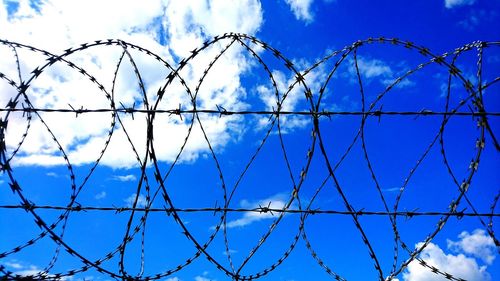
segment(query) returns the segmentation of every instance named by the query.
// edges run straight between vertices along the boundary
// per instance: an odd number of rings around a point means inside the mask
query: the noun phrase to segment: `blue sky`
[[[317,128],[309,116],[281,115],[278,122],[272,115],[238,115],[200,114],[191,127],[194,115],[157,114],[153,123],[156,163],[148,158],[146,114],[119,113],[116,119],[109,113],[41,113],[28,122],[21,112],[1,113],[2,120],[8,119],[2,165],[8,161],[13,170],[0,176],[0,206],[17,205],[24,198],[36,205],[68,206],[73,190],[78,190],[77,205],[97,207],[145,207],[148,193],[152,196],[159,190],[150,207],[169,208],[154,177],[159,170],[172,203],[177,208],[224,208],[224,195],[230,196],[227,207],[249,209],[260,207],[348,211],[343,196],[354,211],[385,212],[383,197],[390,211],[397,211],[447,212],[452,201],[461,198],[457,211],[489,213],[500,182],[500,158],[492,140],[500,131],[498,116],[488,116],[492,134],[477,127],[477,120],[468,116],[451,116],[440,138],[431,146],[444,119],[442,115],[368,117],[364,121],[360,115],[320,116]],[[148,49],[174,68],[205,42],[228,31],[250,35],[280,51],[302,73],[318,61],[360,40],[379,37],[395,38],[428,48],[432,54],[440,55],[475,41],[499,41],[500,1],[464,0],[413,1],[282,0],[278,1],[130,1],[6,1],[0,1],[0,39],[30,45],[59,55],[69,48],[102,39],[119,39]],[[227,212],[225,231],[216,231],[222,216],[212,212],[178,213],[178,221],[164,212],[149,212],[145,228],[140,222],[142,212],[88,211],[71,213],[64,229],[64,244],[92,262],[114,253],[101,267],[120,276],[120,253],[115,252],[124,238],[128,223],[141,226],[123,255],[124,267],[131,276],[153,276],[189,263],[180,270],[159,279],[167,281],[231,280],[192,245],[183,233],[185,227],[201,246],[208,241],[207,253],[229,272],[232,264],[238,270],[270,226],[279,221],[271,234],[238,272],[245,277],[265,272],[293,248],[283,263],[258,280],[335,280],[326,267],[345,280],[383,280],[393,272],[394,234],[389,217],[376,215],[356,217],[381,267],[378,272],[352,215],[318,214],[307,216],[300,232],[301,215],[251,212]],[[476,47],[459,54],[455,62],[462,75],[449,80],[449,68],[432,62],[415,48],[378,42],[364,45],[342,57],[339,53],[312,69],[304,77],[316,110],[333,112],[388,111],[446,111],[446,105],[463,113],[474,107],[470,99],[462,107],[459,103],[470,95],[461,84],[468,80],[478,89]],[[207,47],[185,65],[179,73],[193,93],[199,86],[195,102],[198,109],[238,111],[272,111],[278,107],[275,91],[281,99],[297,76],[272,52],[244,37],[223,51],[232,38],[228,36]],[[155,58],[130,46],[115,75],[124,47],[116,44],[92,46],[66,57],[96,78],[118,107],[145,109],[145,98],[159,110],[193,109],[191,99],[178,78],[167,84],[162,100],[157,99],[158,89],[164,86],[171,70]],[[500,280],[499,250],[487,232],[488,217],[450,217],[440,232],[422,249],[418,258],[448,274],[468,280]],[[38,240],[41,231],[30,213],[20,209],[0,209],[0,266],[21,276],[43,272],[59,248],[48,236]],[[32,80],[26,93],[33,107],[51,109],[110,109],[110,101],[92,80],[59,61]],[[33,70],[47,63],[43,53],[15,47],[20,64],[18,70],[12,46],[0,44],[0,72],[14,82],[29,81]],[[434,232],[440,216],[397,217],[398,232],[410,251],[421,247],[427,236]],[[483,49],[482,86],[500,77],[500,45],[493,44]],[[311,111],[311,102],[304,96],[305,86],[298,83],[280,103],[282,111]],[[413,261],[392,279],[411,281],[446,279]],[[62,249],[46,276],[82,268],[85,264]],[[482,92],[486,112],[499,112],[498,83],[493,83]],[[0,104],[7,105],[19,92],[4,79],[0,80]],[[63,280],[113,280],[109,275],[90,269]],[[62,214],[61,210],[36,209],[36,213],[50,226]],[[377,94],[422,63],[426,66],[408,76],[377,100]],[[411,256],[399,242],[396,270]],[[461,181],[471,178],[466,200],[458,191]],[[9,186],[15,178],[23,193],[12,192]],[[148,160],[144,179],[138,158]],[[471,160],[480,158],[477,171],[470,168]],[[428,154],[412,173],[415,164],[428,148]],[[53,230],[59,236],[63,231],[62,221]],[[140,72],[145,92],[141,88],[134,67]],[[329,176],[328,163],[334,167],[335,180]],[[294,186],[299,188],[298,200],[292,197]],[[475,144],[484,134],[484,148]],[[364,97],[360,93],[358,75],[362,82]],[[494,218],[492,231],[500,232]],[[65,151],[72,170],[60,152]],[[144,267],[141,271],[142,247],[144,251]],[[34,237],[38,242],[23,247]],[[451,173],[444,163],[442,147]],[[265,68],[253,55],[263,59]],[[10,253],[18,246],[23,250]]]

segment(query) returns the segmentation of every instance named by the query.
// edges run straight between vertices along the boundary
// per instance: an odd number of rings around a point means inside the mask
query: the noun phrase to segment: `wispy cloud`
[[[15,270],[14,274],[22,276],[32,276],[40,274],[41,271],[42,273],[42,269],[37,267],[37,266],[32,265],[25,268],[23,266],[22,270],[16,271]],[[46,274],[42,274],[42,276],[46,276]]]
[[[137,204],[136,207],[141,207],[139,208],[145,207],[147,203],[145,195],[139,194],[138,198],[136,192],[125,199],[124,200],[125,204],[126,202],[127,207],[132,207],[135,201],[137,196]]]
[[[242,208],[250,208],[268,207],[271,209],[283,209],[285,206],[289,198],[284,193],[280,193],[271,197],[256,201],[241,200],[240,204]],[[234,220],[228,222],[226,226],[229,228],[243,227],[262,220],[271,219],[276,218],[276,214],[272,214],[271,212],[259,213],[261,212],[245,212],[241,218]]]
[[[476,230],[471,234],[465,231],[458,236],[460,240],[455,242],[448,240],[448,248],[457,254],[445,253],[438,245],[431,243],[421,252],[420,256],[424,261],[430,265],[440,269],[440,270],[451,274],[455,277],[471,281],[486,281],[491,280],[491,276],[487,271],[487,265],[494,260],[493,254],[496,250],[492,239],[481,230]],[[406,272],[403,275],[403,280],[408,281],[434,281],[443,280],[443,276],[433,273],[430,269],[423,266],[417,261],[413,261],[409,265]],[[476,257],[486,262],[486,265],[480,265],[476,259]],[[418,243],[415,247],[420,247],[423,243]]]
[[[312,22],[313,20],[313,15],[310,9],[311,9],[311,5],[313,1],[314,0],[285,0],[285,1],[290,7],[290,8],[297,20],[301,20],[305,22],[307,24]]]
[[[22,269],[23,267],[23,265],[17,262],[5,262],[4,265],[13,269]]]
[[[227,256],[231,254],[231,255],[234,254],[238,253],[238,251],[231,249],[227,250],[229,251],[224,251],[222,254]]]
[[[362,57],[358,57],[357,62],[359,70],[362,76],[366,78],[372,78],[382,76],[387,77],[392,76],[393,72],[391,68],[387,64],[381,60],[375,59],[370,59]],[[354,66],[351,66],[352,73],[355,73],[355,69]]]
[[[498,15],[496,11],[494,10],[486,11],[488,10],[472,10],[465,19],[461,20],[458,24],[460,26],[469,31],[474,31],[481,23],[488,22],[492,22]]]
[[[101,192],[95,195],[95,199],[97,200],[104,199],[107,195],[105,191],[101,191]]]
[[[275,89],[269,80],[268,85],[259,85],[256,89],[259,98],[265,105],[267,110],[276,110],[278,102],[275,93]],[[280,122],[282,133],[287,133],[297,129],[305,127],[310,122],[309,118],[305,118],[302,116],[280,116]],[[304,93],[300,91],[301,87],[297,85],[289,92],[285,101],[281,105],[281,111],[292,111],[296,110],[300,103],[304,101],[305,99]],[[295,81],[295,77],[291,73],[289,78],[284,72],[275,70],[272,74],[279,92],[283,94],[287,92],[289,86]],[[269,117],[264,116],[260,118],[259,117],[257,129],[261,129],[266,128],[269,124]]]
[[[386,86],[393,84],[397,78],[401,76],[405,73],[404,68],[404,62],[394,66],[391,66],[386,62],[382,60],[369,58],[361,56],[358,56],[357,59],[358,70],[359,70],[361,77],[369,81],[375,80]],[[357,83],[356,72],[355,64],[353,59],[349,59],[347,62],[349,63],[348,70],[351,76],[351,81]],[[397,83],[395,87],[399,88],[403,88],[414,85],[414,82],[406,78]]]
[[[204,271],[202,275],[195,276],[194,280],[197,281],[216,281],[216,279],[213,279],[208,277],[209,273],[208,271]]]
[[[387,192],[395,192],[400,190],[402,188],[398,187],[394,187],[390,188],[383,188],[382,191]]]
[[[35,265],[25,263],[16,261],[12,261],[10,262],[5,262],[4,265],[9,268],[10,268],[14,275],[25,276],[39,276],[47,278],[52,278],[55,276],[44,272],[41,268]],[[72,277],[64,277],[59,280],[65,281],[72,280]]]
[[[47,171],[46,176],[51,177],[59,177],[59,176],[57,173],[53,172],[48,172]]]
[[[449,9],[458,7],[463,6],[475,4],[476,0],[445,0],[444,3],[445,3],[445,7]]]
[[[289,87],[295,83],[297,78],[293,72],[286,73],[275,69],[272,74],[276,84],[278,92],[282,95],[287,93],[286,99],[280,105],[282,111],[294,111],[307,110],[310,108],[307,104],[303,86],[297,83],[290,92]],[[293,132],[297,129],[302,129],[311,124],[311,119],[304,116],[288,115],[284,115],[280,117],[281,134],[285,134]],[[267,110],[276,110],[278,103],[275,92],[276,90],[270,80],[268,83],[263,85],[258,85],[255,90],[259,98],[264,104]],[[322,84],[328,73],[323,65],[321,66],[303,76],[309,88],[313,94],[318,92]],[[269,124],[269,119],[266,115],[258,119],[257,130],[266,129]],[[292,61],[296,67],[305,69],[310,62],[303,60]]]
[[[135,175],[130,174],[128,175],[116,175],[112,177],[113,180],[125,182],[134,181],[138,180],[137,179]]]

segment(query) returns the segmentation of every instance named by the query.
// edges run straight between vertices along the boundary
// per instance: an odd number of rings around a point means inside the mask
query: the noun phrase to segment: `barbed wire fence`
[[[1,261],[32,246],[48,236],[57,246],[55,253],[42,253],[53,256],[49,264],[36,275],[22,276],[10,271],[0,262],[0,271],[4,279],[29,279],[60,280],[92,269],[109,278],[120,280],[157,280],[181,271],[202,256],[232,280],[254,280],[265,276],[280,266],[295,249],[299,241],[303,241],[317,264],[336,280],[347,280],[321,257],[309,241],[305,223],[310,216],[320,214],[338,215],[350,217],[359,233],[376,270],[378,280],[395,280],[412,262],[417,261],[431,272],[450,280],[465,280],[428,263],[419,256],[441,231],[450,218],[472,217],[477,219],[500,252],[500,243],[493,229],[493,221],[500,216],[497,205],[500,195],[500,189],[489,205],[490,212],[481,212],[468,196],[468,190],[478,169],[481,157],[486,147],[491,145],[499,154],[500,145],[491,125],[491,119],[500,116],[500,112],[487,111],[483,96],[485,91],[500,81],[500,76],[483,84],[483,49],[500,47],[500,42],[473,42],[441,55],[434,54],[429,49],[410,42],[392,38],[370,38],[358,41],[328,55],[303,71],[299,71],[296,65],[278,50],[254,37],[243,34],[229,33],[214,37],[192,52],[174,67],[160,56],[142,47],[120,40],[100,40],[65,50],[62,54],[56,54],[31,46],[0,39],[0,44],[11,49],[16,60],[18,77],[12,77],[0,72],[0,79],[9,84],[17,93],[0,111],[3,115],[0,121],[0,167],[14,195],[20,200],[20,204],[0,205],[0,212],[9,209],[22,209],[29,213],[42,232],[30,240],[0,253]],[[439,130],[408,174],[403,185],[399,189],[394,205],[389,206],[371,162],[366,146],[365,125],[370,118],[379,118],[383,116],[437,116],[442,118]],[[105,154],[116,127],[123,126],[120,114],[144,114],[147,121],[146,155],[142,159],[130,136],[131,132],[125,133],[141,171],[140,181],[147,192],[145,207],[139,205],[139,191],[131,207],[98,207],[81,205],[76,201]],[[221,105],[215,110],[197,108],[197,98],[200,86],[218,59],[234,45],[239,45],[263,67],[275,92],[276,102],[274,109],[260,111],[228,110]],[[30,131],[30,125],[33,117],[40,121],[57,146],[65,162],[71,182],[71,195],[66,205],[62,206],[34,204],[25,193],[14,173],[13,162],[21,150]],[[178,208],[169,194],[166,182],[174,166],[178,163],[195,124],[200,127],[222,182],[223,205],[203,208]],[[233,189],[227,188],[218,158],[204,128],[201,113],[222,117],[240,115],[269,116],[270,128],[240,175]],[[230,205],[239,183],[271,135],[272,128],[277,130],[281,147],[293,187],[292,195],[282,208],[275,208],[270,205],[253,208],[235,208]],[[106,112],[111,114],[111,121],[105,144],[89,172],[79,185],[75,179],[75,165],[70,162],[67,152],[40,113],[71,113],[77,116]],[[28,91],[35,80],[56,63],[61,63],[80,73],[97,86],[109,102],[109,108],[48,108],[39,108],[31,102]],[[122,241],[118,246],[98,259],[90,259],[65,241],[66,228],[71,214],[87,211],[130,213]],[[457,189],[457,196],[449,202],[448,211],[401,211],[399,204],[411,178],[429,153],[434,147],[439,147],[443,162]],[[369,44],[386,44],[416,52],[428,60],[397,78],[383,90],[369,106],[365,106],[364,84],[358,62],[357,49]],[[144,248],[146,223],[150,213],[164,213],[178,224],[183,233],[196,249],[196,253],[180,264],[162,272],[146,276],[142,273],[145,265]],[[408,77],[430,65],[436,65],[447,70],[446,106],[442,111],[423,110],[419,111],[383,111],[377,102]],[[336,176],[337,168],[350,152],[355,143],[361,143],[368,169],[384,207],[381,212],[354,208]],[[476,121],[479,129],[476,141],[475,153],[466,176],[461,180],[452,169],[445,151],[444,130],[453,116],[469,116]],[[235,266],[231,254],[227,229],[227,214],[240,213],[274,214],[275,220],[239,266]],[[347,56],[351,56],[362,101],[362,111],[328,111],[319,108],[327,85],[341,65],[348,63]],[[262,271],[249,275],[242,274],[242,270],[275,230],[285,215],[292,213],[300,215],[300,223],[291,243],[278,259]],[[183,118],[189,123],[188,133],[175,159],[166,171],[160,166],[153,137],[155,116],[166,114]],[[281,118],[286,116],[306,116],[312,121],[311,144],[307,150],[306,161],[298,177],[294,175],[287,157],[287,150],[282,139]],[[116,67],[111,91],[87,70],[70,60],[69,56],[97,46],[112,46],[122,48],[122,53]],[[330,156],[320,126],[321,120],[336,116],[361,116],[361,124],[353,140],[336,163]],[[389,273],[383,271],[380,258],[360,221],[362,216],[384,216],[391,222],[393,236],[393,264]],[[138,51],[162,63],[170,71],[158,93],[156,102],[148,99],[141,72],[129,50]],[[138,86],[143,96],[142,107],[118,105],[114,98],[115,83],[122,60],[130,61],[138,81]],[[397,221],[399,217],[411,218],[418,216],[430,216],[439,218],[434,228],[416,248],[407,245],[401,236]],[[207,67],[196,88],[190,88],[180,73],[188,63],[215,43],[224,46]],[[217,214],[218,224],[205,242],[198,241],[179,215],[183,213],[203,213]],[[328,174],[309,201],[301,200],[299,194],[309,173],[312,157],[316,154],[321,154]],[[191,101],[192,109],[174,108],[161,110],[159,103],[167,94],[174,81],[180,81]],[[295,79],[286,92],[281,94],[273,73],[262,57],[266,52],[275,56],[293,75]],[[141,272],[138,276],[128,273],[124,260],[127,246],[138,236],[142,241]],[[342,200],[345,210],[314,208],[315,199],[326,186],[329,181]],[[23,135],[16,147],[8,147],[7,142],[9,121],[14,113],[22,113],[27,125]],[[27,80],[22,79],[19,49],[46,56],[46,62],[33,70]],[[477,52],[477,85],[473,84],[455,63],[460,56],[471,51]],[[308,111],[287,111],[282,108],[284,101],[297,86],[302,88],[309,107]],[[334,61],[334,65],[318,92],[313,92],[307,83],[307,75],[324,64]],[[62,250],[81,261],[82,266],[62,272],[52,272]],[[218,234],[223,236],[229,267],[214,257],[207,249]],[[452,78],[459,80],[468,95],[454,108],[451,104]],[[54,222],[45,221],[38,211],[48,209],[62,212]],[[119,260],[117,271],[102,265],[116,256]],[[164,200],[166,207],[156,209],[151,203],[158,197]],[[147,177],[149,167],[154,171],[154,178]],[[466,205],[467,209],[459,210],[459,206]],[[135,217],[139,215],[139,222],[134,224]],[[409,257],[400,262],[402,255]]]

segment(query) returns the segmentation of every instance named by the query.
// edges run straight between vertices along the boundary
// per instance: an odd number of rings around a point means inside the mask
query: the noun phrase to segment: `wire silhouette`
[[[378,280],[392,280],[402,273],[412,261],[417,261],[434,273],[450,280],[464,280],[428,263],[419,256],[443,228],[450,218],[474,217],[478,219],[499,250],[500,243],[493,229],[493,220],[500,216],[496,208],[500,192],[491,200],[488,213],[480,212],[467,193],[478,170],[481,157],[487,145],[492,145],[499,153],[500,145],[490,124],[492,118],[500,116],[500,112],[487,111],[483,96],[485,91],[500,81],[500,76],[483,84],[483,49],[500,47],[500,42],[474,42],[440,55],[433,54],[429,49],[404,40],[385,38],[370,38],[358,41],[328,55],[303,71],[276,49],[254,37],[245,34],[227,33],[206,42],[174,66],[158,55],[140,46],[120,40],[100,40],[68,49],[59,55],[31,46],[0,39],[0,44],[11,49],[15,57],[18,77],[12,77],[0,72],[0,78],[18,92],[0,111],[3,115],[0,121],[0,167],[13,193],[22,203],[15,205],[0,205],[0,210],[22,209],[29,213],[41,230],[37,236],[13,248],[0,253],[0,261],[36,244],[44,238],[49,237],[57,246],[49,264],[36,275],[24,277],[10,271],[0,263],[0,270],[5,280],[25,278],[57,280],[93,269],[110,278],[118,280],[158,280],[184,269],[200,257],[204,257],[232,280],[253,280],[265,276],[280,266],[290,256],[301,239],[317,263],[335,280],[347,280],[317,253],[307,234],[306,222],[309,217],[318,214],[350,217],[359,233],[376,270]],[[399,188],[394,205],[390,206],[384,194],[366,145],[365,127],[367,120],[384,116],[437,116],[442,118],[439,130],[406,177],[404,184]],[[275,92],[276,102],[274,110],[228,110],[219,104],[216,110],[198,108],[197,99],[200,87],[216,61],[235,45],[240,46],[263,67]],[[40,121],[52,138],[65,162],[71,182],[71,196],[65,206],[39,205],[32,202],[16,179],[12,163],[20,152],[30,131],[31,123],[34,118]],[[130,207],[97,207],[79,205],[77,199],[106,153],[115,129],[118,125],[123,129],[141,172],[138,187],[144,187],[146,194],[144,207],[139,205],[139,191]],[[195,125],[200,128],[222,183],[223,205],[201,208],[178,208],[169,193],[166,182],[173,168],[178,164]],[[217,116],[269,116],[269,128],[232,189],[227,186],[216,154],[203,125],[202,114]],[[271,204],[254,208],[233,208],[230,203],[241,181],[271,135],[273,130],[277,130],[281,148],[293,188],[290,198],[282,208],[274,208]],[[76,183],[74,169],[67,152],[41,114],[71,113],[78,116],[105,112],[112,115],[104,146],[80,185]],[[28,91],[36,79],[56,63],[61,63],[82,74],[102,92],[109,103],[109,108],[62,108],[36,107],[31,101]],[[87,211],[126,213],[128,218],[122,241],[118,246],[98,259],[90,259],[66,242],[65,235],[71,213]],[[400,210],[399,205],[411,179],[433,147],[439,147],[444,164],[456,187],[458,194],[451,200],[447,211],[414,211]],[[395,79],[367,107],[364,81],[360,71],[358,49],[369,44],[386,44],[416,52],[427,60]],[[442,111],[423,110],[419,111],[383,111],[379,104],[386,94],[400,85],[406,78],[431,65],[436,65],[447,70],[446,105]],[[144,275],[145,259],[145,231],[150,213],[163,213],[176,222],[186,237],[196,249],[196,253],[178,265],[152,275]],[[361,143],[368,170],[384,207],[383,211],[355,210],[336,174],[336,170],[349,154],[356,143]],[[476,141],[475,153],[466,176],[460,180],[451,167],[446,153],[444,132],[449,121],[453,116],[469,116],[477,121],[479,130]],[[240,265],[235,265],[231,253],[227,216],[230,213],[248,213],[273,214],[275,219]],[[358,111],[323,110],[320,106],[332,77],[341,66],[352,62],[362,101],[362,109]],[[265,243],[283,219],[286,213],[300,215],[300,223],[291,243],[278,259],[259,272],[243,275],[243,269]],[[154,119],[161,114],[177,116],[189,124],[188,132],[174,160],[165,168],[161,166],[154,140]],[[304,116],[312,120],[313,128],[305,162],[298,177],[294,175],[283,139],[282,119],[288,116]],[[69,56],[98,46],[109,48],[121,48],[122,52],[115,69],[110,90],[88,71],[71,60]],[[324,119],[336,116],[361,116],[361,124],[354,138],[337,162],[329,155],[320,124]],[[389,274],[383,271],[380,258],[360,220],[361,216],[384,216],[390,221],[393,234],[393,262]],[[158,92],[156,101],[148,100],[144,78],[130,50],[138,51],[162,63],[169,73]],[[124,60],[130,61],[142,96],[142,108],[120,104],[114,99],[116,78]],[[418,247],[412,248],[405,243],[398,227],[398,217],[410,218],[419,216],[439,217],[437,224]],[[187,64],[216,43],[222,46],[220,52],[211,60],[195,88],[190,88],[181,73]],[[208,212],[218,216],[218,223],[206,241],[198,241],[179,214]],[[299,194],[309,173],[314,154],[320,154],[328,173],[309,201],[301,200]],[[145,155],[141,158],[139,150],[131,139],[132,132],[127,131],[120,115],[146,115],[147,125]],[[179,81],[190,98],[192,109],[183,108],[161,109],[159,105],[175,81]],[[293,74],[294,80],[285,93],[280,93],[275,76],[262,57],[265,52],[271,54]],[[22,113],[27,125],[17,146],[9,149],[6,140],[9,120],[15,112]],[[141,238],[141,267],[139,275],[130,275],[124,262],[127,248],[135,237]],[[344,210],[313,208],[320,191],[331,185],[340,196]],[[471,51],[477,51],[477,85],[472,84],[455,63],[460,56]],[[28,79],[22,79],[20,49],[46,56],[46,62],[32,70]],[[282,108],[285,101],[297,86],[303,90],[309,109],[305,111],[289,111]],[[333,68],[329,71],[318,92],[313,92],[308,84],[307,76],[328,62],[334,62]],[[62,250],[81,261],[83,266],[62,272],[52,271]],[[218,234],[223,236],[229,267],[213,256],[207,249]],[[456,107],[451,106],[452,78],[460,81],[467,95]],[[54,222],[48,222],[36,211],[48,209],[62,211]],[[111,269],[102,264],[118,256],[118,270]],[[152,207],[152,201],[161,197],[166,205],[162,208]],[[154,170],[154,178],[148,177],[147,169]],[[469,211],[458,209],[460,204],[466,204]],[[409,257],[400,262],[403,254]]]

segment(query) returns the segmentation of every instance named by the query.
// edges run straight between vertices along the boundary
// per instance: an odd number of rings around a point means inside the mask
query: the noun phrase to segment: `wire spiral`
[[[175,66],[150,50],[121,40],[100,40],[68,49],[59,55],[31,46],[0,39],[0,44],[11,49],[15,59],[18,78],[0,72],[0,79],[16,91],[6,106],[0,109],[0,167],[15,197],[21,201],[18,205],[0,205],[0,210],[24,209],[41,230],[36,236],[8,250],[0,249],[0,261],[19,253],[48,238],[57,245],[55,252],[42,254],[52,256],[48,265],[35,276],[23,277],[9,270],[0,262],[0,271],[5,280],[24,278],[60,280],[92,269],[115,280],[158,280],[185,269],[197,259],[203,257],[232,280],[254,280],[265,276],[283,264],[302,241],[319,267],[336,280],[347,280],[317,250],[307,231],[309,218],[320,214],[350,217],[372,262],[379,280],[395,280],[412,262],[417,261],[434,273],[451,280],[464,280],[428,263],[419,256],[445,226],[451,218],[476,217],[500,252],[500,243],[493,229],[494,220],[500,216],[497,205],[500,192],[487,205],[474,203],[468,194],[485,150],[492,146],[498,155],[500,147],[491,124],[500,112],[487,111],[484,94],[500,81],[500,77],[483,82],[483,50],[500,47],[500,42],[474,42],[438,56],[426,48],[407,41],[387,38],[373,38],[357,41],[337,51],[332,52],[303,71],[293,62],[276,49],[254,37],[243,34],[229,33],[216,37],[194,50]],[[387,116],[404,116],[441,118],[440,127],[406,176],[391,207],[376,168],[368,143],[366,124]],[[198,99],[200,89],[219,59],[237,45],[262,68],[269,80],[275,99],[273,110],[231,110],[222,104],[213,109],[203,108]],[[52,140],[67,168],[71,192],[65,206],[34,204],[15,174],[17,157],[22,154],[34,120],[40,122]],[[111,145],[118,127],[122,129],[131,149],[140,174],[135,198],[129,207],[97,207],[78,204],[80,195],[89,184]],[[220,180],[221,201],[213,207],[180,208],[170,194],[168,181],[174,167],[180,163],[194,130],[200,130]],[[223,118],[246,116],[267,117],[267,130],[233,185],[228,184],[220,162],[221,158],[207,132],[204,116]],[[233,203],[240,184],[249,172],[269,139],[278,137],[279,149],[289,175],[290,195],[284,205],[277,208],[271,205],[252,208],[236,208]],[[98,155],[80,182],[76,181],[75,168],[67,149],[44,116],[63,113],[72,114],[77,118],[84,115],[109,114],[110,119],[106,137]],[[38,78],[60,63],[79,73],[99,89],[109,108],[87,108],[71,105],[67,108],[40,107],[33,103],[30,91]],[[73,213],[94,211],[128,215],[122,241],[110,251],[96,259],[82,253],[64,239]],[[439,149],[444,165],[455,186],[455,193],[446,211],[403,211],[400,206],[409,185],[433,149]],[[144,274],[146,233],[148,217],[159,212],[176,223],[197,252],[171,268],[151,274]],[[441,111],[424,109],[419,111],[382,111],[382,105],[389,93],[403,84],[406,79],[430,67],[438,67],[446,70],[445,105]],[[358,51],[368,45],[388,45],[394,48],[403,48],[421,56],[425,61],[394,79],[372,101],[366,91],[367,83],[363,78]],[[352,152],[355,145],[361,145],[361,154],[380,200],[383,211],[372,211],[355,208],[337,172]],[[228,216],[232,213],[272,214],[274,221],[238,265],[230,253],[233,243],[229,237]],[[472,117],[477,123],[474,152],[467,172],[462,176],[454,169],[445,145],[453,141],[444,137],[451,119],[462,116]],[[244,269],[266,243],[288,214],[297,214],[300,219],[292,240],[283,252],[265,268],[257,272],[247,273]],[[340,68],[347,65],[352,69],[361,100],[361,110],[326,110],[323,105],[328,96],[327,92]],[[121,52],[109,87],[76,61],[71,60],[73,55],[97,48],[119,48]],[[311,124],[310,139],[304,161],[298,174],[289,156],[290,147],[284,140],[286,118],[299,116]],[[155,142],[155,134],[162,129],[159,116],[180,119],[188,128],[182,144],[170,163],[166,166],[158,152],[163,144]],[[361,217],[386,217],[391,226],[393,238],[393,258],[390,272],[386,270]],[[347,147],[337,159],[331,155],[329,135],[325,132],[325,122],[341,116],[356,116],[360,118],[359,128]],[[129,62],[137,80],[136,86],[142,97],[141,105],[126,106],[116,98],[115,84],[121,68],[125,61]],[[415,217],[438,217],[437,223],[417,248],[409,247],[400,230],[401,220]],[[132,50],[159,61],[169,73],[153,99],[148,93],[145,78]],[[182,218],[185,213],[212,213],[217,216],[217,223],[206,240],[200,240]],[[219,46],[219,51],[208,63],[196,85],[192,86],[182,74],[186,67],[199,56],[214,46]],[[469,80],[456,62],[462,55],[477,51],[477,86]],[[32,70],[27,79],[23,79],[19,49],[45,56],[46,61]],[[134,129],[127,129],[123,116],[140,117],[146,120],[145,144],[143,148],[133,141]],[[301,194],[312,187],[308,183],[314,157],[320,157],[326,175],[306,201]],[[140,273],[131,275],[126,263],[127,249],[134,239],[141,239]],[[291,73],[293,80],[285,91],[281,90],[272,66],[264,57],[270,54]],[[25,127],[16,147],[9,146],[6,141],[9,137],[8,123],[17,114],[22,114]],[[176,82],[180,84],[190,103],[164,109],[163,104]],[[342,210],[318,208],[320,193],[329,188],[333,189],[340,198]],[[81,266],[57,273],[53,270],[63,250],[80,262]],[[287,110],[286,101],[296,90],[302,93],[307,110]],[[227,261],[223,261],[214,256],[209,246],[222,235]],[[460,83],[466,94],[456,105],[452,101],[453,78]],[[61,212],[54,221],[49,221],[40,213],[45,209]],[[324,72],[323,80],[311,82],[309,78],[316,71]],[[140,205],[139,195],[143,190],[146,194],[144,207]],[[162,199],[165,207],[159,208],[152,205]],[[117,266],[108,266],[111,259],[117,259]],[[308,83],[319,84],[318,90],[314,89]],[[333,65],[329,71],[325,70],[328,63]],[[489,212],[481,211],[488,206]]]

